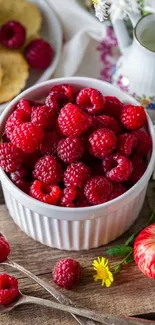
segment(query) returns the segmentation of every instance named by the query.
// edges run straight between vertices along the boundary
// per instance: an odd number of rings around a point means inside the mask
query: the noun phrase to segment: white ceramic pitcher
[[[113,25],[120,48],[122,55],[118,61],[115,67],[113,74],[112,83],[116,86],[127,92],[136,98],[147,109],[154,123],[155,121],[155,14],[150,14],[141,18],[139,15],[130,15],[130,18],[133,25],[133,43],[129,36],[124,22],[120,20],[116,21]]]

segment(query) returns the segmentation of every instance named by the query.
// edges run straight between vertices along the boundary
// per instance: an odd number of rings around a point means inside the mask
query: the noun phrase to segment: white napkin
[[[64,35],[65,43],[62,54],[60,62],[56,71],[53,77],[64,77],[76,75],[81,75],[98,77],[95,66],[98,61],[99,63],[99,54],[94,50],[97,46],[98,42],[104,39],[106,35],[106,28],[105,24],[101,23],[94,17],[89,13],[75,0],[47,0],[48,2],[53,8],[57,14],[62,24]]]

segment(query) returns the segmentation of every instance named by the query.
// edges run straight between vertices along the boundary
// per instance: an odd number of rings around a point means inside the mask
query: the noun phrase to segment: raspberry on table
[[[126,134],[122,134],[118,136],[117,141],[117,152],[124,156],[129,157],[133,152],[137,146],[137,139],[135,135],[133,134],[135,133],[124,133]]]
[[[18,148],[22,150],[23,152],[27,153],[31,153],[35,152],[41,143],[44,135],[44,133],[43,129],[39,126],[32,124],[34,123],[29,122],[28,123],[24,123],[20,125],[17,126],[14,130],[11,138],[12,143]]]
[[[17,148],[11,143],[0,143],[0,165],[3,170],[9,173],[9,172],[13,172],[17,170],[17,169],[21,167],[24,157],[24,155],[22,151]]]
[[[76,189],[73,187],[69,187],[71,188],[64,188],[64,189],[61,194],[61,197],[60,206],[65,207],[75,207],[74,201],[76,197]]]
[[[33,173],[34,178],[35,178],[41,182],[42,182],[49,185],[57,185],[62,179],[62,168],[56,157],[49,155],[45,155],[47,156],[44,156],[38,160],[35,166]]]
[[[40,150],[42,155],[48,155],[46,154],[52,155],[56,155],[57,151],[58,141],[59,143],[59,137],[55,131],[51,132],[45,132],[44,137],[40,146]]]
[[[61,109],[58,119],[58,123],[61,131],[65,136],[76,136],[80,135],[86,131],[88,131],[87,130],[91,124],[91,120],[89,116],[84,112],[76,106],[70,103],[65,106],[65,107]]]
[[[31,101],[26,99],[20,99],[18,102],[16,107],[18,108],[16,109],[21,109],[25,111],[28,115],[29,116],[31,115],[32,109],[31,105]]]
[[[146,133],[145,131],[141,130],[136,130],[135,132],[134,130],[132,134],[136,137],[137,141],[136,153],[142,156],[145,156],[146,155],[151,151],[152,147],[152,143],[151,136]]]
[[[36,125],[41,127],[46,130],[51,130],[55,127],[56,119],[56,115],[54,110],[44,105],[36,107],[32,112],[31,117],[31,122]]]
[[[25,27],[20,24],[19,22],[15,21],[8,21],[7,23],[2,26],[1,25],[0,34],[0,43],[4,46],[10,49],[17,49],[24,45],[26,37],[26,32]]]
[[[10,253],[10,246],[6,239],[1,235],[0,236],[0,263],[5,261],[9,255]]]
[[[113,184],[113,189],[111,193],[110,194],[109,198],[108,199],[109,201],[114,199],[120,196],[126,192],[127,190],[126,188],[123,184],[119,183],[114,184],[116,183]]]
[[[66,163],[69,164],[76,162],[80,160],[84,152],[84,145],[82,139],[79,137],[74,137],[70,136],[72,137],[68,137],[59,141],[57,149],[57,154],[60,159]]]
[[[115,97],[111,96],[105,96],[105,104],[103,112],[106,115],[111,116],[117,118],[119,118],[120,117],[123,106],[123,102],[122,104],[119,99]]]
[[[14,172],[10,173],[10,178],[14,184],[24,192],[28,194],[29,194],[30,182],[28,180],[28,170],[24,169],[25,168],[21,168],[19,169]]]
[[[89,179],[84,188],[84,193],[86,198],[91,205],[95,205],[107,202],[108,200],[108,198],[113,189],[113,185],[112,184],[106,177],[102,176],[97,176]]]
[[[0,274],[0,305],[7,305],[14,301],[18,296],[19,294],[18,286],[18,282],[16,278],[7,274],[3,273],[5,274]]]
[[[106,173],[106,177],[112,181],[120,183],[123,182],[127,181],[130,177],[133,171],[133,166],[131,161],[126,157],[119,154],[115,154],[114,156],[113,154],[113,159],[115,166],[111,170]]]
[[[58,113],[59,113],[62,108],[68,103],[68,98],[62,91],[61,93],[57,92],[50,92],[45,101],[46,106],[50,107],[52,109]]]
[[[31,112],[26,111],[20,108],[18,108],[11,114],[6,123],[5,129],[7,137],[11,140],[12,140],[12,137],[14,129],[18,126],[22,124],[30,121],[31,117]]]
[[[112,130],[106,128],[102,128],[95,131],[89,136],[90,152],[93,155],[98,158],[104,158],[113,152],[116,147],[116,144],[117,140]]]
[[[127,105],[123,107],[121,114],[120,119],[124,127],[128,130],[135,130],[141,128],[146,123],[147,117],[146,119],[146,114],[144,108],[141,106]]]
[[[69,290],[73,288],[74,286],[78,285],[81,279],[82,275],[82,269],[80,263],[70,258],[66,258],[59,261],[58,261],[54,267],[53,272],[53,279],[55,283],[59,286]]]
[[[111,129],[114,133],[115,134],[117,135],[121,133],[123,129],[121,124],[116,118],[109,116],[105,115],[102,115],[94,117],[96,118],[96,122],[98,127],[97,126],[98,130],[100,128],[107,128]]]
[[[42,39],[34,39],[36,40],[32,40],[26,47],[24,54],[27,61],[32,68],[44,70],[45,69],[50,65],[52,60],[54,56],[54,52],[53,49],[50,44],[46,41]]]
[[[129,184],[132,185],[136,184],[143,175],[147,167],[145,161],[144,163],[144,159],[142,157],[135,153],[130,159],[132,163],[133,167],[133,171],[128,181]]]
[[[68,166],[64,174],[64,183],[66,187],[74,187],[83,188],[84,184],[87,182],[91,175],[90,168],[83,163],[81,162],[76,162],[78,163],[74,163]]]
[[[100,114],[103,110],[105,103],[105,97],[97,90],[93,88],[83,88],[79,93],[77,96],[76,101],[77,105],[82,109],[87,110],[85,111],[89,114],[95,115],[93,114]]]
[[[74,99],[74,91],[72,86],[68,84],[62,84],[60,85],[56,85],[53,87],[52,88],[50,91],[50,93],[58,93],[62,94],[63,93],[67,98],[67,102],[68,102],[72,103]]]
[[[31,186],[30,189],[30,195],[34,198],[42,202],[53,205],[57,205],[58,204],[60,199],[61,193],[60,187],[56,185],[48,185],[37,180],[35,180]]]

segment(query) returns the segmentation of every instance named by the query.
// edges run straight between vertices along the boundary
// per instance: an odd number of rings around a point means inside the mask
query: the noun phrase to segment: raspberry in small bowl
[[[9,104],[6,110],[1,116],[1,125],[0,136],[4,139],[0,146],[0,177],[7,207],[11,216],[17,225],[32,238],[48,246],[68,250],[78,250],[89,249],[106,244],[120,236],[131,226],[138,216],[143,204],[149,180],[153,171],[155,159],[155,141],[153,124],[143,108],[134,99],[107,83],[98,80],[81,77],[72,77],[53,80],[33,86],[21,94]],[[91,94],[90,101],[88,94]],[[19,105],[22,101],[23,105]]]

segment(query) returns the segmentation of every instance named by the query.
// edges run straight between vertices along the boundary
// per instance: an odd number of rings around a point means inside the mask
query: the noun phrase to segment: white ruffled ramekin
[[[146,172],[136,185],[132,187],[129,191],[112,201],[95,206],[82,208],[66,208],[48,205],[38,201],[25,194],[12,183],[2,169],[0,169],[0,176],[6,204],[10,214],[14,221],[27,235],[40,242],[51,247],[67,250],[77,250],[88,249],[101,246],[115,239],[126,231],[132,224],[138,216],[143,204],[149,180],[153,171],[155,159],[155,141],[153,124],[148,116],[149,130],[152,138],[153,148],[151,158]],[[2,136],[7,118],[10,115],[19,99],[24,98],[34,100],[38,100],[46,96],[51,87],[56,84],[67,83],[80,87],[91,87],[96,88],[104,94],[118,97],[123,102],[127,103],[138,104],[135,100],[110,84],[98,80],[81,77],[74,77],[72,78],[66,78],[51,80],[32,87],[22,93],[11,102],[0,117],[0,136]]]

